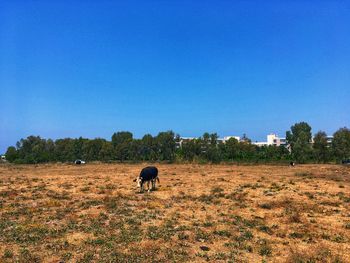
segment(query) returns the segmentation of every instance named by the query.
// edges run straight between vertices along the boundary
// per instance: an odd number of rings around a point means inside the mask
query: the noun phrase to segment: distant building
[[[260,147],[269,145],[266,143],[268,142],[261,142],[255,141],[257,142],[252,142],[252,144],[253,144]]]
[[[225,143],[232,138],[237,139],[235,140],[239,141],[242,139],[238,136],[226,136],[222,138],[219,138],[217,139],[218,143]]]
[[[328,146],[332,146],[331,145],[333,141],[333,138],[335,137],[332,136],[327,136],[327,142]]]
[[[176,141],[176,148],[180,148],[182,147],[184,143],[194,140],[199,139],[196,137],[180,137],[178,141]],[[242,139],[238,136],[226,136],[222,138],[217,138],[217,143],[226,143],[229,139],[234,138],[238,141],[239,141]]]
[[[260,147],[273,145],[274,146],[284,146],[290,150],[290,149],[289,145],[288,145],[285,137],[280,137],[276,134],[272,133],[267,135],[267,140],[265,141],[260,142],[256,141],[251,143],[253,144]],[[229,139],[233,138],[240,142],[242,142],[246,141],[245,136],[241,137],[237,136],[224,136],[223,138],[219,138],[217,139],[217,143],[226,143]],[[178,141],[176,143],[176,148],[178,148],[182,147],[183,143],[185,143],[192,140],[199,139],[196,137],[180,137]],[[332,146],[331,145],[333,141],[333,136],[327,136],[327,140],[328,146]],[[311,142],[313,145],[314,141],[314,137],[312,137]]]
[[[327,145],[330,147],[332,144],[333,140],[333,136],[328,135],[326,136],[327,140]],[[314,142],[314,135],[311,140],[311,144],[315,143]]]
[[[197,139],[196,137],[180,137],[178,141],[177,140],[175,144],[176,148],[181,148],[184,142],[185,143],[189,141],[191,141]]]
[[[274,134],[271,134],[267,135],[267,141],[265,142],[253,142],[252,144],[259,146],[259,147],[264,146],[274,145],[275,146],[285,146],[287,145],[286,138],[282,137],[277,136],[279,135]]]
[[[274,134],[271,134],[267,135],[267,141],[265,142],[253,142],[252,144],[259,146],[259,147],[264,146],[274,145],[277,146],[284,146],[288,148],[289,149],[286,139],[287,138],[281,137],[277,136],[279,135]],[[327,136],[327,143],[330,147],[333,141],[333,136]],[[314,138],[313,136],[310,143],[313,144],[314,142]]]
[[[268,145],[269,145],[282,146],[280,145],[284,146],[288,143],[286,143],[286,138],[284,137],[279,137],[275,134],[271,134],[267,135],[267,141]]]

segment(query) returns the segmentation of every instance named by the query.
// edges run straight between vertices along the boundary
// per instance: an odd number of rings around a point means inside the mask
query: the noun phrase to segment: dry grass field
[[[294,167],[259,165],[254,166],[210,165],[158,165],[160,182],[156,191],[149,193],[138,193],[133,180],[144,165],[100,164],[90,164],[79,166],[59,164],[43,165],[0,165],[0,262],[215,262],[350,262],[350,167],[334,165],[302,165]]]

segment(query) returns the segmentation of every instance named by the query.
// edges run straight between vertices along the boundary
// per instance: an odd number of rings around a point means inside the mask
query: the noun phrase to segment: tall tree
[[[48,150],[46,146],[46,140],[41,138],[40,136],[29,136],[25,139],[21,139],[17,144],[18,154],[19,159],[25,163],[33,163],[48,162],[49,160],[49,155]]]
[[[239,144],[238,140],[232,137],[228,141],[227,140],[223,146],[222,152],[223,151],[224,158],[227,160],[232,161],[237,158],[237,157],[239,153]]]
[[[101,138],[95,138],[97,139],[89,140],[85,143],[84,142],[83,151],[83,158],[88,161],[93,161],[100,160],[101,155],[100,154],[101,151],[104,145],[105,143],[106,145],[106,140]]]
[[[86,144],[88,140],[89,139],[84,139],[81,137],[77,138],[79,139],[74,139],[73,144],[73,153],[74,159],[82,159],[84,154],[83,151],[85,142]]]
[[[62,139],[57,139],[55,142],[55,151],[54,149],[55,155],[55,160],[57,161],[64,162],[68,162],[66,161],[72,162],[76,159],[74,153],[74,139],[69,138],[66,138]]]
[[[120,144],[126,143],[130,143],[133,139],[133,134],[130,132],[126,131],[122,131],[113,134],[111,140],[112,138],[112,143],[113,147],[117,147]]]
[[[118,132],[113,134],[112,137],[112,144],[114,148],[115,154],[115,158],[118,160],[122,161],[129,160],[130,158],[130,147],[133,140],[133,135],[131,132],[125,131],[121,131],[123,132]]]
[[[142,140],[138,139],[133,139],[129,147],[129,159],[135,161],[143,160],[142,159]]]
[[[113,159],[114,151],[113,147],[111,142],[107,141],[104,141],[101,148],[99,152],[99,160],[107,162],[112,160]]]
[[[214,146],[218,145],[217,144],[218,137],[217,133],[214,133],[210,134],[210,144]]]
[[[10,146],[10,148],[9,146],[5,154],[6,158],[9,162],[14,162],[17,158],[18,160],[18,153],[15,147],[14,146]]]
[[[256,151],[257,157],[257,159],[266,161],[270,161],[285,160],[289,159],[289,151],[283,146],[269,145],[267,146],[257,147],[257,153]]]
[[[195,158],[199,156],[201,152],[201,146],[198,139],[190,139],[192,140],[185,141],[182,143],[182,147],[179,149],[178,150],[180,156],[183,160],[192,162]]]
[[[250,139],[245,139],[247,140],[240,141],[238,145],[239,147],[239,159],[247,161],[250,161],[254,159],[256,152],[257,146],[256,146],[252,144],[251,143]]]
[[[210,162],[215,163],[219,163],[221,160],[221,153],[218,144],[218,137],[217,133],[211,133],[209,137],[210,137],[210,143],[208,146],[206,154],[206,159]]]
[[[152,135],[148,134],[145,134],[141,140],[140,151],[141,160],[146,161],[155,161],[157,158],[157,153],[155,139]]]
[[[344,127],[345,128],[341,128],[334,133],[333,138],[332,146],[334,155],[338,161],[339,160],[350,158],[350,131],[348,128]]]
[[[166,132],[161,132],[157,135],[156,140],[157,148],[159,152],[158,153],[158,157],[161,161],[165,160],[169,161],[173,161],[175,157],[175,141],[174,134],[171,130]]]
[[[314,156],[316,161],[319,162],[326,162],[329,158],[329,149],[327,141],[327,136],[325,132],[321,131],[320,131],[316,133],[314,137],[313,150]]]
[[[310,159],[312,150],[311,149],[311,138],[312,138],[310,125],[305,122],[295,123],[291,128],[291,131],[287,131],[286,134],[286,139],[291,148],[291,152],[293,156],[298,162],[303,163],[308,160]]]

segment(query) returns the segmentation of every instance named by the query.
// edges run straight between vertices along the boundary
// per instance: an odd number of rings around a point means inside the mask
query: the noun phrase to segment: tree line
[[[72,162],[77,159],[82,159],[88,161],[96,161],[109,162],[113,161],[126,162],[194,162],[198,163],[243,162],[283,162],[296,161],[300,163],[313,162],[321,163],[330,162],[338,162],[344,159],[350,158],[350,131],[347,127],[341,128],[334,133],[332,143],[328,144],[326,132],[318,131],[313,138],[310,125],[305,122],[301,122],[293,125],[286,135],[287,146],[276,146],[272,145],[259,147],[251,143],[250,139],[245,136],[239,141],[232,137],[224,143],[219,141],[216,133],[204,133],[201,137],[191,140],[184,141],[179,148],[180,136],[171,131],[161,132],[156,136],[146,134],[140,139],[134,139],[132,133],[125,131],[117,132],[113,134],[110,141],[100,138],[91,139],[81,138],[69,138],[53,140],[49,139],[44,139],[39,136],[30,136],[17,142],[15,146],[7,147],[6,158],[9,162],[18,163],[27,163],[31,164],[49,162]]]

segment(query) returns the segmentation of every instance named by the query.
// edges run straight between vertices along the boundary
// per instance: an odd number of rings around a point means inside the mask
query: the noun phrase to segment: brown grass
[[[283,166],[181,165],[158,165],[161,183],[155,192],[139,194],[132,180],[144,165],[116,164],[90,164],[79,166],[56,164],[42,165],[0,165],[0,262],[190,262],[349,262],[350,254],[350,171],[348,167],[333,165],[304,165],[291,168]]]

